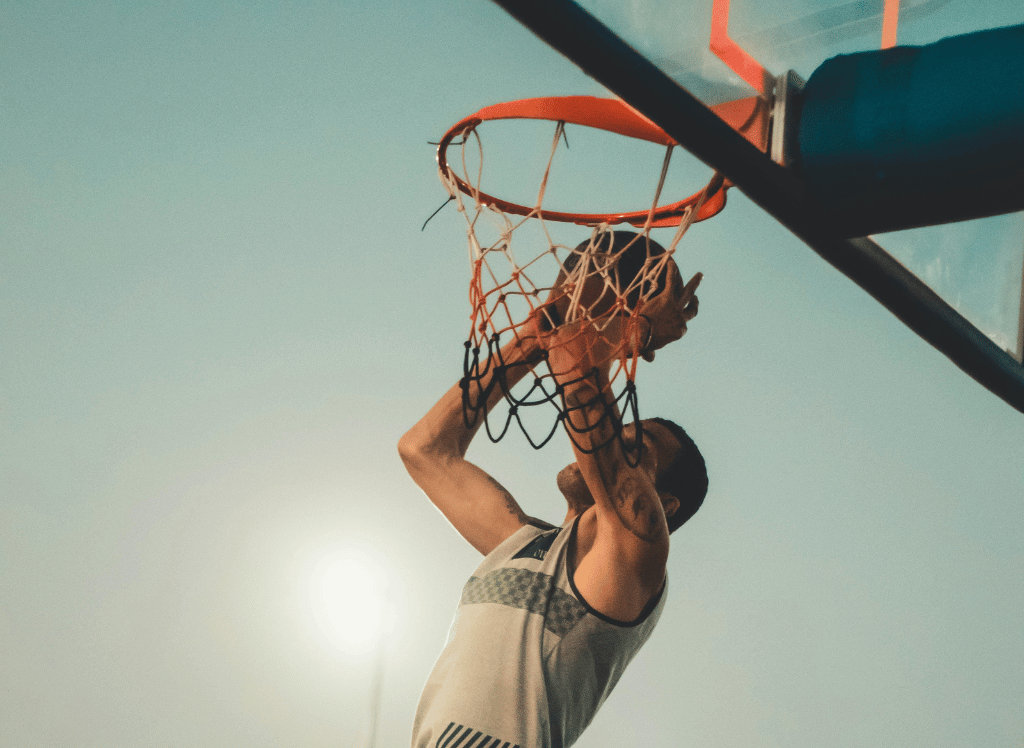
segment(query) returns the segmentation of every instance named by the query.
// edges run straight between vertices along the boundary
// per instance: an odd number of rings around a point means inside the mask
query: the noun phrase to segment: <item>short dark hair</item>
[[[663,418],[655,417],[644,420],[662,425],[679,441],[679,449],[670,464],[659,471],[656,481],[655,489],[674,495],[681,503],[673,515],[666,517],[670,534],[692,517],[701,506],[707,493],[709,483],[705,461],[696,445],[684,429],[674,422]]]
[[[649,237],[632,231],[608,231],[599,235],[596,241],[595,250],[601,254],[610,254],[620,251],[635,239],[639,238],[619,259],[616,267],[621,288],[626,288],[643,268],[647,260],[666,253],[665,248]],[[590,246],[592,240],[586,240],[578,245],[562,263],[566,273],[570,273],[578,263],[580,258]],[[630,292],[626,300],[630,310],[634,307],[642,294],[649,291],[649,284],[646,283]],[[659,278],[655,293],[662,291],[666,284],[666,276],[663,272]]]

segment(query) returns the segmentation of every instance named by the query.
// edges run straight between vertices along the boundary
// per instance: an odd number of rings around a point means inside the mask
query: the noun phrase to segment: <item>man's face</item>
[[[680,446],[678,441],[668,429],[656,422],[643,421],[643,445],[641,449],[639,468],[645,471],[652,483],[656,484],[659,471],[665,469],[672,461]],[[570,506],[580,512],[595,502],[576,462],[564,467],[557,477],[557,484]],[[636,437],[636,430],[634,424],[628,424],[623,429],[623,440],[627,445],[634,444]],[[665,502],[666,514],[671,515],[679,503],[673,498],[671,502]]]
[[[643,441],[640,457],[640,468],[645,470],[652,482],[656,482],[659,471],[669,465],[679,447],[678,442],[668,429],[658,423],[650,421],[643,421],[642,436]],[[635,425],[631,423],[623,427],[623,438],[627,445],[634,444],[636,439],[636,430]]]

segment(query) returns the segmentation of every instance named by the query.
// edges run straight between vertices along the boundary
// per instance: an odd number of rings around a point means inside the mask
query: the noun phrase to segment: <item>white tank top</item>
[[[568,554],[579,518],[558,529],[524,526],[493,550],[467,582],[445,647],[428,678],[414,719],[412,748],[568,748],[578,739],[616,684],[623,671],[653,631],[664,606],[665,588],[653,598],[636,621],[618,622],[593,610],[577,591],[568,571]]]

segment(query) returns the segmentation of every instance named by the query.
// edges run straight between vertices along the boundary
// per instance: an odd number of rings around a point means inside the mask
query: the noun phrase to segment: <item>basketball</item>
[[[651,260],[667,252],[661,245],[629,230],[600,233],[596,238],[581,243],[567,257],[549,294],[547,302],[541,309],[542,329],[552,329],[564,323],[585,320],[598,321],[617,314],[629,314],[642,296],[662,290],[665,284],[665,274],[661,273],[657,279],[657,285],[652,290],[653,280],[646,280],[634,286],[634,280],[649,269]]]

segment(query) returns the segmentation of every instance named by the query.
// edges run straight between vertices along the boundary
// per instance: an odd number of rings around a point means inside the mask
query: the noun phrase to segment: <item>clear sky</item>
[[[373,658],[326,637],[318,574],[331,554],[363,554],[388,578],[395,615],[386,657],[380,746],[406,746],[418,692],[444,640],[462,585],[479,560],[407,478],[395,453],[397,438],[460,376],[468,309],[465,226],[450,209],[419,228],[444,198],[430,144],[453,122],[489,103],[540,95],[605,93],[574,67],[485,0],[426,2],[83,2],[0,2],[0,736],[17,748],[73,746],[356,746],[366,724]],[[724,214],[691,230],[676,256],[684,272],[702,270],[701,312],[686,339],[640,372],[641,408],[680,421],[701,445],[712,477],[706,506],[673,538],[670,598],[660,625],[578,746],[1019,746],[1024,730],[1024,416],[979,386],[735,190]],[[515,493],[528,513],[557,521],[565,514],[553,477],[571,454],[561,439],[537,453],[514,434],[498,445],[475,444],[470,456]]]

